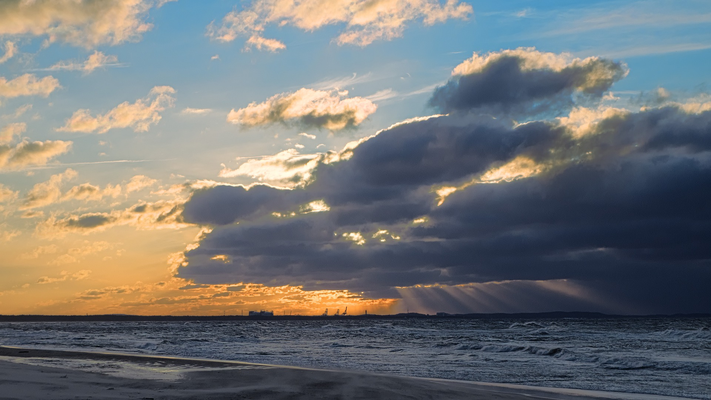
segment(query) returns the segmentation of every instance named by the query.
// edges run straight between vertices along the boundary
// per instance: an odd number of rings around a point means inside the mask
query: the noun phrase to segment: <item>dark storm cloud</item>
[[[70,217],[63,221],[65,226],[68,228],[89,229],[112,223],[115,219],[108,215],[100,214],[87,214],[80,216],[74,217]]]
[[[272,212],[289,206],[287,198],[296,198],[295,192],[279,189],[265,185],[255,185],[249,188],[238,186],[220,186],[199,190],[194,193],[183,211],[183,215],[187,222],[200,224],[223,225],[230,224],[236,221],[248,218],[256,214],[259,215],[268,214]]]
[[[564,147],[570,145],[564,129],[540,123],[522,125],[514,129],[489,118],[479,119],[433,118],[428,120],[397,126],[360,144],[347,162],[320,164],[316,172],[318,178],[305,189],[283,190],[263,185],[256,185],[247,190],[240,186],[220,186],[197,191],[185,206],[184,216],[187,223],[223,225],[276,212],[291,211],[300,204],[315,200],[323,200],[331,207],[338,207],[332,213],[344,223],[354,219],[373,221],[397,220],[421,215],[429,211],[431,195],[427,185],[462,179],[474,173],[485,171],[494,162],[510,159],[524,153],[533,158],[542,158],[555,142]]]
[[[339,162],[320,161],[307,186],[285,191],[266,186],[209,188],[195,193],[185,206],[185,222],[213,225],[214,229],[201,240],[200,247],[187,252],[188,267],[179,268],[179,276],[201,284],[252,282],[270,285],[297,284],[307,289],[346,289],[374,296],[406,296],[414,291],[426,297],[477,301],[504,296],[511,302],[532,305],[531,298],[544,299],[550,310],[575,305],[584,309],[624,312],[710,312],[711,296],[699,283],[711,281],[711,150],[711,112],[690,113],[677,104],[634,113],[617,110],[581,129],[573,118],[517,124],[481,114],[534,115],[549,111],[564,112],[576,99],[599,97],[628,72],[624,64],[597,58],[575,59],[525,48],[473,57],[456,68],[451,82],[435,91],[430,103],[451,115],[418,119],[394,126],[358,144],[347,157],[341,154]],[[596,111],[582,110],[585,119]]]
[[[180,269],[179,276],[204,284],[251,282],[270,285],[301,284],[307,289],[349,289],[377,296],[396,295],[395,287],[440,283],[450,285],[495,281],[570,280],[618,303],[621,310],[636,312],[710,311],[711,296],[698,282],[711,281],[711,145],[711,112],[691,115],[673,106],[636,113],[621,113],[600,121],[590,133],[575,139],[569,129],[556,123],[539,122],[510,126],[489,119],[442,117],[403,124],[385,131],[356,147],[350,160],[320,165],[314,173],[315,180],[304,188],[288,191],[258,185],[249,190],[238,187],[217,187],[200,191],[184,206],[186,222],[217,225],[198,248],[187,253],[190,266]],[[461,186],[438,207],[433,189],[441,185],[457,185],[522,156],[548,168],[543,172],[523,179]],[[330,206],[329,212],[297,215],[291,218],[272,218],[270,213],[298,210],[300,205],[320,199]],[[209,259],[219,254],[227,255],[229,262]],[[429,221],[417,224],[413,220],[424,215]]]
[[[489,54],[486,58],[476,55],[455,69],[456,74],[443,86],[437,88],[429,101],[430,105],[444,113],[473,111],[514,116],[529,116],[552,110],[558,113],[564,112],[573,102],[572,95],[576,93],[590,97],[599,97],[615,83],[626,75],[627,71],[625,64],[604,59],[592,58],[567,62],[560,56],[539,52],[532,49],[520,49]]]

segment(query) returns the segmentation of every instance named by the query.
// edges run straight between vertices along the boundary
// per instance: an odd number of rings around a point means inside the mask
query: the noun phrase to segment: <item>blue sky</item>
[[[226,235],[241,236],[236,227],[268,228],[278,216],[300,207],[294,218],[317,226],[303,204],[323,200],[332,216],[342,212],[326,201],[347,190],[320,187],[332,165],[354,165],[343,146],[356,148],[354,161],[368,153],[358,141],[376,134],[386,143],[392,125],[414,118],[446,113],[450,126],[474,126],[471,118],[487,116],[518,130],[521,122],[559,124],[570,131],[573,110],[595,114],[592,131],[624,109],[630,119],[674,108],[688,119],[708,117],[711,4],[705,1],[515,1],[497,2],[418,0],[357,1],[193,1],[115,0],[104,2],[37,1],[29,6],[18,0],[0,4],[0,130],[6,129],[5,151],[18,151],[23,141],[60,141],[64,148],[41,158],[0,165],[0,253],[0,313],[218,313],[260,306],[308,313],[329,305],[391,312],[413,307],[425,312],[550,311],[562,307],[571,295],[578,309],[612,312],[700,311],[680,300],[678,307],[644,306],[646,296],[622,296],[623,289],[571,273],[485,273],[502,259],[450,263],[441,257],[409,271],[437,270],[439,275],[417,281],[393,277],[386,286],[367,283],[368,267],[352,277],[327,266],[321,278],[295,272],[321,260],[293,255],[286,264],[260,264],[260,260],[286,245],[276,239],[265,254],[246,259],[237,254],[208,251],[210,244]],[[554,96],[511,105],[457,108],[447,99],[438,105],[430,100],[443,84],[463,92],[465,77],[484,76],[501,54],[514,59],[553,57],[572,69],[594,56],[618,74],[588,93],[584,86],[570,86]],[[226,194],[230,208],[248,207],[225,191],[261,182],[281,191],[258,201],[266,204],[288,191],[300,200],[283,200],[276,209],[241,220],[208,216],[196,208],[203,197],[217,200],[204,206],[219,212],[217,192]],[[371,220],[364,208],[358,225],[332,227],[335,237],[350,238],[368,233],[375,242],[386,235],[414,245],[416,239],[393,233],[406,222]],[[550,160],[522,174],[515,182],[555,176],[560,165]],[[518,294],[496,305],[482,301],[476,293],[505,286]],[[468,60],[494,54],[484,67],[458,75],[451,71]],[[449,186],[461,193],[475,190],[462,181],[430,182],[432,193]],[[281,108],[310,96],[319,98],[291,117]],[[29,75],[43,84],[33,89],[27,82],[3,89],[2,84]],[[352,256],[386,271],[388,267],[364,252]],[[129,122],[102,122],[102,116],[119,116],[124,102]],[[533,68],[540,73],[562,74],[561,69],[551,63]],[[144,218],[132,209],[144,204],[156,212]],[[531,309],[523,299],[535,295],[544,300]],[[270,108],[256,123],[254,112],[259,105]],[[690,157],[703,165],[709,153],[703,151]],[[90,226],[81,221],[88,216],[104,219]],[[487,167],[492,174],[504,163],[500,159]],[[406,123],[416,131],[430,122]],[[529,55],[504,53],[526,47]],[[311,109],[315,105],[329,108],[325,115]],[[709,134],[709,126],[694,120],[704,134]],[[574,251],[598,248],[591,241]],[[606,299],[621,296],[619,308]],[[409,191],[399,208],[416,196]],[[254,270],[270,269],[261,280]],[[81,229],[68,229],[72,217]],[[388,193],[402,184],[391,182]],[[645,267],[626,265],[630,271]]]

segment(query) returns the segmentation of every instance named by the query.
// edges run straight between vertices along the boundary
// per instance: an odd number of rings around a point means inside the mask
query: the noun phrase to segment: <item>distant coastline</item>
[[[236,315],[202,316],[141,315],[112,314],[94,315],[0,315],[0,322],[78,322],[95,321],[118,322],[178,322],[201,321],[239,321],[262,320],[276,321],[289,320],[322,320],[326,321],[341,320],[387,320],[410,319],[469,319],[473,320],[490,319],[563,319],[567,318],[584,319],[616,319],[649,318],[711,318],[711,313],[677,314],[631,315],[621,315],[590,312],[543,312],[541,313],[487,313],[452,314],[440,313],[436,314],[404,313],[384,315],[371,314],[361,315],[333,316],[278,315],[270,316],[250,316]]]

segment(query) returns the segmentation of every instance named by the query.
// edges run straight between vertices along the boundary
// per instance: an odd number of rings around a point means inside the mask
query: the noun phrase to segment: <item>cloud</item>
[[[220,171],[219,176],[225,178],[244,176],[256,179],[261,182],[265,182],[289,186],[294,186],[302,184],[306,182],[311,178],[311,174],[314,169],[319,163],[323,162],[325,157],[329,157],[329,155],[320,153],[312,154],[301,154],[295,149],[288,149],[274,155],[249,159],[243,163],[236,169],[230,169],[225,167]]]
[[[39,79],[33,74],[25,74],[8,81],[5,77],[0,77],[0,97],[11,98],[22,96],[29,96],[38,95],[44,97],[46,97],[56,89],[60,87],[59,81],[53,77],[49,76]]]
[[[112,185],[108,184],[103,190],[97,186],[85,183],[75,186],[63,193],[61,189],[63,184],[77,177],[77,172],[68,168],[65,172],[51,176],[48,181],[35,184],[33,188],[28,192],[19,208],[21,210],[28,210],[43,207],[61,202],[73,200],[86,201],[98,201],[106,197],[110,197],[117,198],[121,193],[121,189],[120,185]]]
[[[10,228],[4,223],[0,223],[0,241],[6,242],[9,241],[18,236],[21,235],[21,231]]]
[[[23,213],[22,213],[20,217],[24,219],[36,218],[40,218],[44,217],[44,212],[42,211],[36,211],[30,210]]]
[[[452,78],[443,86],[437,88],[430,99],[430,105],[443,112],[468,112],[473,110],[483,113],[517,115],[529,116],[552,110],[556,112],[563,111],[573,105],[572,95],[577,95],[598,98],[617,81],[625,77],[629,73],[625,64],[595,57],[591,57],[584,59],[574,58],[568,54],[560,54],[540,52],[532,48],[519,48],[515,50],[504,50],[483,55],[476,54],[456,67],[452,73]]]
[[[237,110],[231,110],[226,121],[248,127],[261,126],[276,123],[294,124],[306,127],[325,128],[331,130],[339,130],[354,127],[360,124],[370,115],[376,111],[377,106],[367,99],[360,97],[345,98],[347,91],[342,92],[317,90],[302,88],[295,92],[278,94],[261,103],[251,103],[247,107]]]
[[[170,86],[156,86],[150,91],[148,96],[133,103],[124,102],[105,114],[92,117],[88,109],[77,110],[66,123],[64,127],[58,128],[58,131],[96,133],[101,134],[106,133],[111,129],[131,127],[135,132],[147,132],[152,124],[157,124],[163,117],[159,114],[167,108],[173,107],[175,98],[171,96],[176,91]]]
[[[304,132],[300,133],[299,132],[299,136],[302,136],[309,139],[314,140],[316,139],[316,135],[309,134]]]
[[[60,251],[57,245],[51,244],[53,245],[40,246],[36,248],[31,252],[22,254],[19,258],[26,259],[36,259],[43,255],[48,254],[55,254]]]
[[[107,56],[103,53],[99,51],[94,51],[94,53],[89,56],[86,61],[82,62],[70,61],[62,61],[46,69],[49,70],[66,70],[81,71],[85,74],[89,74],[98,68],[109,66],[117,66],[119,65],[117,56],[111,55]]]
[[[65,193],[64,193],[59,201],[79,200],[84,201],[97,201],[101,200],[105,197],[117,198],[121,193],[121,189],[120,185],[115,185],[107,184],[103,190],[98,187],[89,183],[84,183],[71,188]]]
[[[137,175],[132,177],[126,185],[126,189],[127,193],[135,192],[154,185],[157,181],[148,177],[144,175]]]
[[[59,265],[75,263],[79,262],[87,256],[107,251],[113,249],[115,246],[105,241],[98,241],[96,242],[84,241],[84,245],[79,247],[69,248],[67,253],[60,255],[56,257],[47,264],[52,265]],[[79,280],[87,277],[91,271],[80,271],[80,272],[72,276],[73,280]],[[43,282],[47,284],[51,282]]]
[[[249,51],[251,48],[255,48],[260,51],[264,50],[265,51],[276,52],[280,50],[283,50],[287,47],[283,43],[277,40],[264,38],[260,36],[254,35],[247,40],[245,47],[245,50]]]
[[[51,239],[60,238],[71,233],[87,234],[104,230],[117,226],[132,226],[138,229],[146,230],[157,229],[179,229],[191,225],[184,222],[182,214],[183,202],[179,201],[158,201],[153,203],[141,202],[123,210],[116,210],[109,212],[98,212],[62,217],[54,215],[36,226],[35,233],[36,237]]]
[[[148,12],[153,6],[160,6],[161,2],[134,0],[108,0],[102,1],[80,0],[38,0],[32,1],[8,0],[0,3],[0,36],[11,35],[45,36],[49,43],[60,41],[81,47],[90,48],[105,44],[113,45],[140,40],[143,33],[151,29],[152,25],[144,21]]]
[[[14,141],[14,137],[17,136],[26,131],[26,123],[13,123],[8,125],[0,129],[0,145],[6,144]]]
[[[27,193],[20,207],[21,210],[26,210],[34,208],[43,207],[51,204],[59,200],[61,196],[61,185],[65,182],[76,178],[78,174],[75,170],[67,169],[65,172],[51,176],[48,181],[35,184],[33,188]]]
[[[37,284],[46,284],[71,280],[72,281],[82,280],[86,279],[90,275],[92,271],[88,270],[82,270],[72,274],[66,271],[62,271],[59,277],[53,277],[43,276],[38,279]],[[61,255],[59,259],[62,259]],[[61,263],[67,263],[66,261]]]
[[[53,141],[49,140],[43,142],[39,141],[31,142],[24,138],[23,141],[14,146],[0,144],[0,170],[17,170],[28,166],[37,165],[44,165],[51,159],[69,151],[72,145],[72,141],[65,141],[57,140]]]
[[[399,96],[399,94],[391,89],[385,89],[377,92],[372,95],[366,97],[370,100],[376,102],[385,100]]]
[[[348,44],[366,46],[378,40],[391,40],[401,36],[405,28],[411,21],[420,20],[427,26],[445,22],[449,19],[467,19],[472,13],[471,5],[454,0],[448,0],[443,4],[435,0],[377,0],[373,1],[355,0],[340,0],[325,2],[317,0],[303,0],[295,2],[284,2],[276,0],[254,0],[248,8],[228,13],[219,24],[211,23],[206,34],[217,41],[230,42],[239,37],[246,37],[245,50],[255,47],[259,50],[276,51],[287,47],[279,40],[263,38],[263,33],[266,27],[273,24],[280,26],[291,25],[306,31],[313,31],[329,25],[344,24],[349,27],[333,40],[340,45]]]
[[[0,118],[4,119],[11,118],[18,118],[25,114],[25,113],[33,108],[32,104],[26,104],[22,106],[21,106],[16,109],[14,113],[10,114],[4,115]]]
[[[138,284],[133,286],[128,285],[107,287],[99,289],[92,289],[84,291],[78,294],[77,298],[81,300],[98,300],[113,295],[123,295],[140,292],[146,292],[156,289],[150,285],[144,285]]]
[[[0,183],[0,203],[5,203],[13,200],[17,198],[18,192],[10,189]]]
[[[354,86],[356,85],[373,81],[376,79],[372,73],[367,73],[359,76],[357,73],[353,73],[352,75],[319,81],[310,86],[314,87],[315,89],[324,90],[338,89],[339,90]]]
[[[249,188],[219,185],[195,191],[183,208],[184,222],[212,227],[196,247],[185,252],[185,263],[178,268],[178,276],[198,284],[224,284],[250,282],[268,285],[303,285],[305,290],[342,289],[377,297],[396,297],[418,285],[475,285],[464,291],[482,301],[495,282],[514,282],[495,288],[519,288],[523,300],[525,292],[548,299],[537,311],[554,310],[565,298],[591,310],[640,313],[707,312],[711,299],[703,283],[710,280],[708,241],[711,237],[711,191],[705,183],[711,181],[711,112],[674,103],[637,111],[575,108],[568,117],[515,124],[506,119],[457,114],[415,119],[397,124],[351,146],[349,157],[339,157],[337,162],[318,162],[308,183],[290,191],[259,184]],[[323,205],[323,212],[304,212],[312,202]]]
[[[701,43],[694,42],[690,43],[659,44],[647,45],[637,45],[625,48],[613,49],[608,48],[599,53],[607,58],[627,58],[641,56],[663,54],[692,51],[705,50],[711,48],[711,44],[707,43]]]
[[[210,109],[201,109],[191,108],[190,107],[183,109],[180,114],[193,115],[203,115],[212,112],[212,110]]]
[[[685,10],[668,3],[674,8],[664,7],[656,7],[660,4],[635,3],[615,8],[598,7],[574,10],[570,13],[562,14],[553,29],[541,33],[542,36],[571,35],[594,31],[613,31],[620,28],[643,27],[650,27],[654,29],[672,28],[685,25],[706,24],[711,22],[711,14],[698,11],[693,8]],[[639,8],[639,4],[644,4],[644,9]]]
[[[275,314],[284,312],[297,315],[312,315],[323,312],[324,307],[334,310],[348,306],[350,311],[361,314],[365,309],[372,313],[390,313],[396,303],[396,299],[368,299],[359,294],[346,291],[327,290],[321,291],[305,291],[302,287],[288,285],[272,287],[257,284],[243,283],[232,285],[206,285],[187,283],[179,278],[152,284],[137,283],[133,285],[112,286],[88,290],[77,293],[76,300],[83,301],[87,306],[91,303],[100,303],[95,306],[97,310],[109,307],[120,307],[136,314],[145,314],[148,309],[163,314],[217,315],[226,309],[230,312],[239,314],[239,310],[258,309],[274,310]]]
[[[17,48],[14,42],[8,41],[6,41],[5,46],[5,51],[4,55],[0,58],[0,64],[4,63],[16,55],[17,52]]]
[[[278,189],[265,185],[254,185],[250,187],[245,187],[241,185],[233,186],[224,186],[220,185],[210,188],[206,188],[195,191],[190,200],[188,208],[184,209],[182,215],[185,220],[195,221],[200,224],[225,225],[251,216],[269,214],[274,211],[289,208],[292,204],[290,199],[291,191]],[[240,206],[231,208],[228,204],[237,204]]]

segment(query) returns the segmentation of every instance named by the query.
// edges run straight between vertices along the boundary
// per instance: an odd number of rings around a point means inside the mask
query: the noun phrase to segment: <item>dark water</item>
[[[492,321],[451,319],[292,321],[184,322],[98,322],[0,323],[0,344],[44,348],[116,351],[134,353],[235,360],[261,363],[393,373],[403,375],[543,386],[655,394],[711,399],[711,319],[633,319],[498,320]]]

